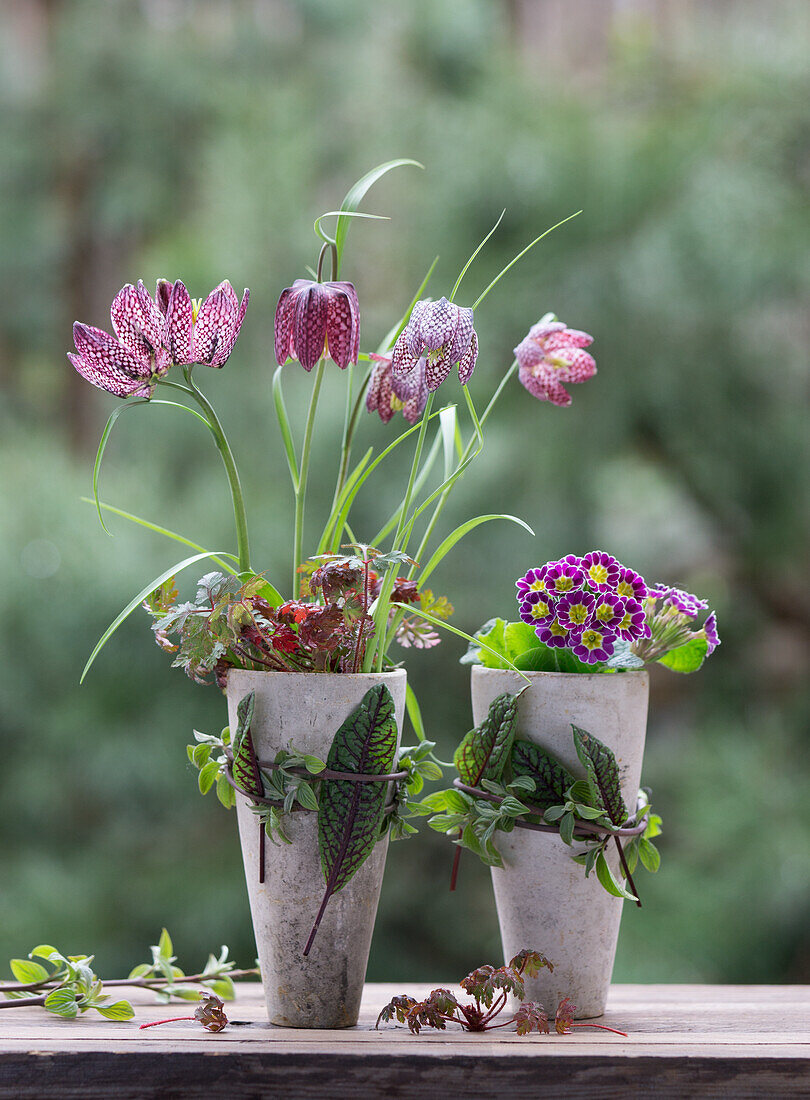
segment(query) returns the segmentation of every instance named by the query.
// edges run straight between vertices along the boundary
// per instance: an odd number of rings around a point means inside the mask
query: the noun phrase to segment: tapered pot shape
[[[301,1028],[341,1028],[356,1025],[387,853],[388,837],[376,843],[374,850],[348,883],[330,898],[308,957],[302,954],[326,889],[318,848],[317,813],[297,811],[287,816],[285,828],[292,843],[275,845],[266,838],[264,881],[259,881],[260,829],[248,799],[237,793],[237,814],[254,930],[269,1019],[272,1024]],[[371,687],[384,682],[394,698],[399,745],[405,703],[406,675],[404,670],[378,674],[279,673],[231,670],[228,675],[227,692],[230,729],[237,729],[237,704],[252,690],[256,696],[251,730],[257,758],[272,761],[277,751],[291,744],[298,750],[326,759],[336,732]]]
[[[571,859],[572,852],[587,850],[583,845],[566,846],[559,836],[516,828],[510,833],[496,833],[496,843],[503,859],[503,869],[492,868],[492,880],[506,961],[524,947],[543,952],[555,966],[553,972],[543,969],[538,977],[526,979],[526,999],[540,1001],[551,1015],[562,998],[571,997],[580,1019],[603,1014],[616,952],[622,906],[629,903],[606,893],[593,871],[586,880],[584,868]],[[585,771],[575,752],[571,724],[591,733],[614,751],[620,771],[622,796],[630,812],[634,812],[640,782],[648,703],[648,673],[576,674],[528,672],[530,683],[518,700],[516,737],[537,743],[578,778],[585,778]],[[483,722],[493,699],[503,692],[518,692],[526,683],[518,674],[475,666],[472,671],[472,702],[475,725]],[[613,844],[605,851],[614,876],[620,880],[619,854]]]

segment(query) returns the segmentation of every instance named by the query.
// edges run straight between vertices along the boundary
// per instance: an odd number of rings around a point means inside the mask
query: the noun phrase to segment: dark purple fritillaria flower
[[[169,370],[171,361],[163,343],[163,317],[156,303],[140,280],[137,287],[127,283],[117,294],[111,306],[111,318],[115,336],[95,327],[75,321],[73,333],[77,354],[68,353],[69,360],[79,374],[94,385],[119,397],[137,396],[150,397],[157,379]]]
[[[478,353],[478,340],[473,324],[473,309],[458,306],[443,297],[439,301],[421,300],[414,306],[408,322],[396,341],[392,355],[392,368],[395,377],[403,378],[411,374],[421,359],[425,358],[425,380],[428,391],[435,391],[447,377],[454,364],[458,363],[459,379],[465,386],[474,371]]]
[[[157,304],[164,317],[163,339],[174,364],[203,364],[218,368],[224,366],[233,349],[244,318],[249,299],[249,290],[245,289],[240,303],[229,281],[225,280],[212,291],[202,304],[192,300],[183,281],[177,280],[173,285],[165,280],[159,280],[156,295]]]
[[[425,381],[425,360],[421,359],[412,372],[404,378],[397,377],[393,374],[390,357],[373,354],[369,357],[375,361],[366,398],[366,406],[369,412],[377,412],[384,423],[388,423],[397,411],[401,410],[406,420],[412,425],[418,421],[424,410],[427,400],[428,393]]]
[[[326,354],[342,369],[357,361],[359,350],[360,321],[359,304],[355,288],[351,282],[319,282],[299,279],[281,293],[275,312],[275,355],[280,366],[289,358],[297,359],[307,372]]]
[[[590,354],[582,350],[593,342],[593,337],[583,331],[569,329],[552,314],[548,314],[532,327],[524,339],[514,350],[519,369],[518,374],[521,384],[538,400],[547,400],[560,407],[570,406],[572,400],[562,383],[581,383],[596,374],[596,362]]]

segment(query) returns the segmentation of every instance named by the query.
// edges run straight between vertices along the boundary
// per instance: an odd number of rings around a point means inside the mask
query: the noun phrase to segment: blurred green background
[[[654,671],[645,778],[665,819],[662,872],[643,878],[644,908],[626,907],[615,977],[619,980],[735,982],[810,981],[810,822],[808,796],[807,386],[810,141],[810,13],[805,3],[528,0],[348,0],[6,1],[0,10],[0,651],[0,961],[45,940],[71,952],[96,951],[102,974],[133,966],[165,923],[189,966],[224,941],[244,965],[255,956],[234,820],[210,798],[201,800],[184,751],[192,726],[212,733],[224,723],[223,698],[171,671],[139,615],[114,637],[80,690],[78,674],[98,634],[143,584],[182,555],[172,544],[115,520],[108,539],[87,504],[93,453],[113,400],[79,381],[65,359],[74,318],[108,328],[109,301],[126,280],[182,277],[196,296],[226,277],[253,292],[246,323],[227,369],[199,378],[221,412],[246,480],[255,564],[284,581],[289,574],[291,497],[271,404],[272,313],[278,293],[318,257],[311,223],[372,165],[402,155],[426,165],[388,175],[362,205],[393,220],[353,225],[342,274],[358,285],[367,351],[399,316],[436,252],[441,257],[430,291],[446,294],[468,254],[506,206],[505,221],[464,281],[464,304],[535,234],[581,207],[585,213],[538,246],[489,297],[476,316],[482,351],[471,388],[481,408],[529,325],[548,309],[593,334],[599,371],[565,411],[537,403],[515,382],[488,428],[486,448],[444,513],[444,533],[474,511],[511,511],[533,524],[537,538],[495,523],[476,531],[432,578],[468,632],[493,614],[513,615],[513,578],[550,557],[603,545],[652,579],[680,582],[716,606],[724,645],[695,678]],[[466,856],[456,895],[447,893],[451,845],[425,828],[418,839],[392,846],[369,970],[372,979],[449,979],[499,953],[488,871]],[[197,423],[165,408],[140,408],[120,420],[106,456],[101,498],[221,549],[233,542],[226,484],[218,457]],[[456,664],[464,645],[449,637],[437,651],[407,653],[409,672],[443,756],[469,726],[468,671]],[[334,368],[321,406],[310,500],[311,535],[331,499],[343,382]],[[357,508],[355,530],[370,533],[392,509],[408,473],[394,460]],[[310,380],[289,368],[288,402],[299,421]],[[368,417],[361,438],[378,447],[395,431]],[[441,397],[459,399],[457,381]]]

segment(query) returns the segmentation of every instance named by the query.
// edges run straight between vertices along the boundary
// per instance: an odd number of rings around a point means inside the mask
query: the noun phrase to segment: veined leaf
[[[11,959],[9,965],[14,978],[21,983],[31,983],[45,981],[49,978],[49,972],[45,967],[38,963],[30,960],[22,959]]]
[[[50,992],[45,999],[44,1006],[47,1011],[66,1018],[77,1018],[79,1008],[74,991],[69,987],[58,987]]]
[[[129,616],[153,591],[179,572],[201,560],[208,558],[213,559],[220,556],[238,560],[236,556],[224,551],[199,553],[176,564],[168,569],[143,589],[123,610],[106,630],[94,648],[84,668],[80,678],[81,684],[98,654],[112,635]]]
[[[613,825],[619,826],[627,819],[628,813],[621,793],[619,769],[614,754],[611,749],[591,734],[572,725],[573,736],[577,754],[586,770],[597,804],[603,807]]]
[[[508,514],[486,514],[472,518],[459,526],[443,540],[420,573],[420,585],[424,583],[429,576],[444,558],[465,535],[480,525],[493,520],[506,520],[518,525],[534,537],[534,533],[529,525],[519,518]]]
[[[371,853],[377,841],[389,786],[384,782],[361,783],[344,780],[325,779],[321,784],[319,794],[318,829],[319,849],[326,890],[304,952],[308,956],[329,898],[347,884]],[[326,763],[328,768],[338,771],[380,775],[392,771],[396,753],[397,731],[393,698],[387,686],[381,683],[370,688],[361,702],[343,723],[335,735]]]
[[[134,1018],[134,1011],[130,1003],[125,1000],[120,1000],[109,1005],[94,1005],[95,1009],[104,1017],[111,1020],[124,1021]]]
[[[255,704],[255,693],[252,691],[241,699],[237,707],[237,728],[233,743],[233,778],[246,796],[264,796],[264,787],[252,739],[251,728]]]
[[[510,756],[514,738],[517,707],[517,695],[505,693],[495,698],[490,705],[487,717],[482,724],[467,733],[454,754],[454,763],[462,781],[469,786],[478,786],[483,779],[498,781]]]
[[[536,744],[522,740],[515,740],[511,751],[511,764],[513,777],[527,776],[535,782],[535,790],[526,796],[528,801],[544,810],[565,803],[566,793],[575,780],[568,770]]]

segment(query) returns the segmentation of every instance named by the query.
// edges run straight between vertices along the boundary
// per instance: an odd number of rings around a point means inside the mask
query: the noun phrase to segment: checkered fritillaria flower
[[[203,302],[191,298],[181,279],[172,284],[165,280],[158,280],[156,296],[157,304],[164,317],[164,342],[173,363],[179,365],[202,364],[217,368],[223,367],[231,354],[243,322],[249,299],[249,290],[245,289],[240,303],[228,279],[221,282]]]
[[[369,412],[377,412],[383,422],[388,423],[397,411],[401,411],[406,420],[412,425],[418,421],[424,410],[427,400],[428,393],[425,381],[425,359],[420,359],[413,370],[403,378],[395,376],[391,368],[391,358],[371,353],[370,358],[375,361],[366,397],[366,407]]]
[[[425,383],[429,392],[435,391],[448,376],[454,364],[458,363],[459,379],[464,386],[472,375],[478,355],[478,340],[473,324],[473,309],[458,306],[443,297],[435,302],[425,299],[417,302],[404,329],[397,339],[392,354],[392,369],[395,377],[406,378],[416,368],[421,359],[425,358]]]
[[[568,407],[572,400],[563,384],[584,382],[596,373],[596,363],[592,356],[583,349],[593,343],[593,337],[582,331],[568,328],[552,314],[546,314],[529,332],[514,351],[518,364],[518,376],[521,383],[538,400],[547,400],[559,407]]]
[[[281,293],[275,312],[275,355],[280,366],[289,358],[296,359],[308,373],[326,354],[342,369],[357,361],[359,352],[360,324],[359,304],[354,284],[342,281],[322,283],[310,280],[299,279]]]
[[[169,370],[171,359],[164,345],[164,318],[156,302],[140,280],[136,286],[127,283],[117,294],[111,306],[111,318],[114,336],[101,329],[78,322],[74,322],[73,331],[76,354],[68,352],[68,359],[80,375],[95,386],[119,397],[150,397],[157,380]]]

